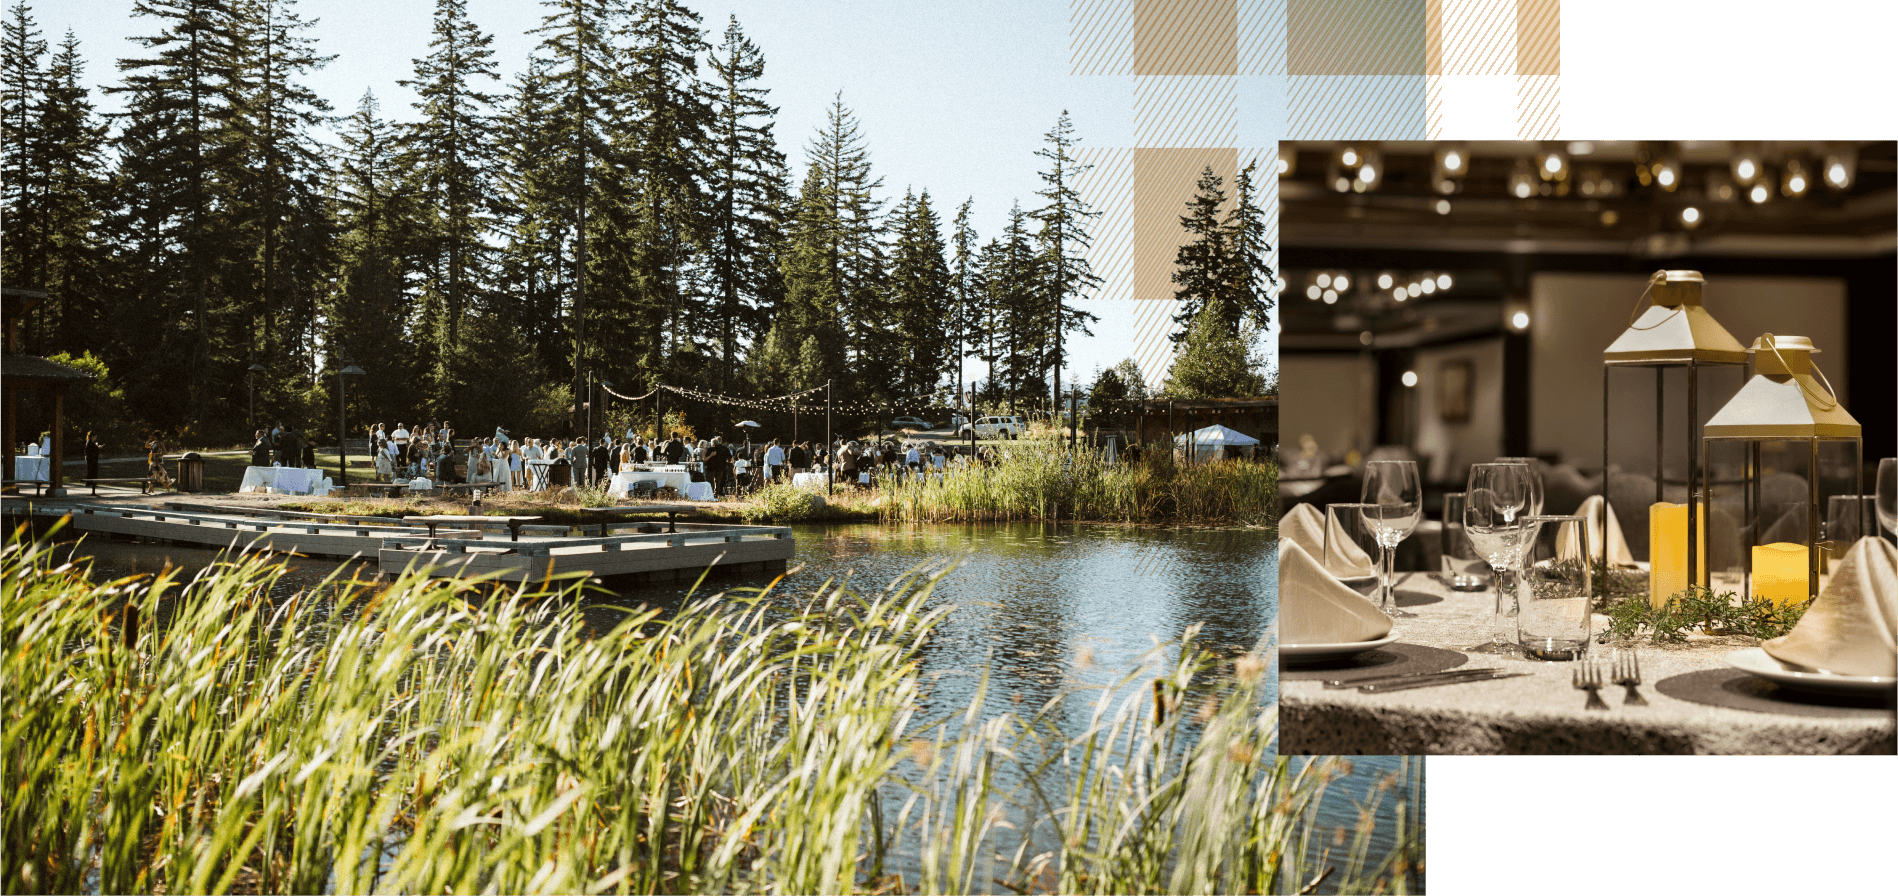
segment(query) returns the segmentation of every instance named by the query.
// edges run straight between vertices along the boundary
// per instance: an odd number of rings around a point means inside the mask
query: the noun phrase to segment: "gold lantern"
[[[1709,496],[1739,510],[1742,523],[1738,559],[1743,596],[1770,598],[1782,603],[1802,602],[1818,595],[1823,551],[1820,523],[1823,501],[1833,495],[1859,495],[1863,478],[1861,426],[1841,405],[1811,357],[1819,351],[1807,337],[1768,334],[1760,336],[1749,350],[1755,373],[1735,396],[1704,426],[1702,469],[1721,469],[1722,492]]]
[[[1736,372],[1735,387],[1744,380],[1747,349],[1713,318],[1701,302],[1704,279],[1698,271],[1666,270],[1654,272],[1642,297],[1653,301],[1603,353],[1602,498],[1609,504],[1610,447],[1617,417],[1610,411],[1611,376],[1616,369],[1642,368],[1654,370],[1655,406],[1653,473],[1655,493],[1649,516],[1650,601],[1658,605],[1705,573],[1706,520],[1703,513],[1688,513],[1697,495],[1707,491],[1705,468],[1695,447],[1700,444],[1700,382],[1704,368],[1728,369]],[[1672,458],[1678,475],[1684,476],[1686,503],[1677,504],[1666,501],[1665,488],[1669,468],[1665,435],[1671,425],[1684,434],[1679,453]],[[1607,539],[1602,539],[1600,560],[1607,566]],[[1606,576],[1598,578],[1598,596],[1605,597]],[[1681,370],[1670,390],[1668,370]],[[1669,422],[1669,407],[1681,419]],[[1689,544],[1700,545],[1700,551],[1686,550]]]

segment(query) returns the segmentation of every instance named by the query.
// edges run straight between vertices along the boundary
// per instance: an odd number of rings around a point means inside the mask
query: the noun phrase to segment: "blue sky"
[[[1084,146],[1132,147],[1132,78],[1069,75],[1068,3],[1063,0],[1023,2],[769,2],[765,0],[707,0],[693,4],[715,44],[732,14],[764,53],[781,148],[801,171],[804,149],[838,91],[857,117],[888,198],[898,199],[906,188],[928,189],[946,223],[958,203],[972,196],[975,226],[984,239],[1000,232],[1012,201],[1033,208],[1041,160],[1032,155],[1063,109],[1069,111]],[[313,30],[320,50],[338,57],[306,82],[344,114],[372,89],[389,119],[413,119],[413,94],[396,83],[412,75],[412,61],[426,54],[434,3],[423,0],[303,0],[294,9],[319,23]],[[131,16],[132,0],[40,0],[32,11],[46,37],[55,43],[69,27],[79,38],[95,86],[117,81],[116,60],[139,52],[132,35],[156,33],[160,22]],[[545,6],[514,0],[468,0],[469,16],[495,38],[496,60],[505,81],[524,70]],[[1134,337],[1131,302],[1096,301],[1088,307],[1102,318],[1092,338],[1073,341],[1068,378],[1091,379],[1093,368],[1109,366],[1127,356]],[[114,108],[117,99],[94,95],[103,108]]]

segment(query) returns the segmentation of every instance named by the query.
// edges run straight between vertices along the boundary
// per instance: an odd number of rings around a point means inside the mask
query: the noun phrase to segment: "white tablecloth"
[[[791,482],[794,487],[807,488],[823,488],[827,481],[827,475],[823,473],[799,473],[792,476]]]
[[[15,457],[13,474],[12,478],[18,481],[50,481],[50,458],[45,456],[33,456],[24,455]]]
[[[281,467],[264,467],[248,466],[244,473],[239,492],[243,493],[260,492],[271,488],[281,493],[302,494],[311,494],[322,482],[324,475],[321,470],[305,468]]]
[[[689,494],[690,478],[689,474],[683,471],[628,471],[614,474],[609,493],[615,497],[624,497],[630,494],[634,483],[643,481],[654,483],[655,487],[672,487],[684,495]]]

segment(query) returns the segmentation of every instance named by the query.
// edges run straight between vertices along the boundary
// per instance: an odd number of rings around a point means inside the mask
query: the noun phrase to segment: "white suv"
[[[1027,426],[1024,420],[1018,416],[986,416],[978,419],[973,425],[973,433],[980,439],[1018,439],[1026,432]],[[965,423],[958,429],[958,436],[965,437],[970,434],[972,425]]]

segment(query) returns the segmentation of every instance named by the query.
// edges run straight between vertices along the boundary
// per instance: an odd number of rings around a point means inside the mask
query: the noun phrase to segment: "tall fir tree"
[[[807,152],[820,176],[821,199],[827,212],[824,237],[828,242],[834,288],[838,297],[838,315],[848,335],[846,359],[856,370],[887,370],[894,362],[895,352],[882,327],[888,316],[884,249],[881,240],[882,201],[875,196],[883,181],[872,176],[867,146],[853,113],[843,103],[840,91]],[[886,392],[885,384],[868,377],[864,382],[851,382],[849,395]]]
[[[1272,289],[1277,280],[1266,257],[1271,248],[1265,243],[1266,223],[1264,210],[1259,207],[1255,180],[1257,161],[1248,164],[1236,177],[1234,203],[1223,223],[1228,268],[1225,278],[1224,303],[1225,322],[1231,334],[1238,334],[1242,322],[1263,329],[1268,327],[1273,306]]]
[[[955,403],[960,405],[964,394],[963,361],[969,354],[970,339],[974,332],[973,317],[978,275],[978,236],[971,223],[972,196],[959,205],[954,221],[954,234],[952,238],[954,253],[951,263],[951,283],[953,307],[950,316],[950,339],[955,345],[950,357],[954,368]]]
[[[0,56],[0,127],[5,131],[0,143],[0,204],[5,209],[5,254],[0,256],[0,270],[9,286],[45,289],[42,273],[46,226],[40,209],[45,177],[35,162],[42,154],[38,107],[44,95],[47,78],[44,61],[48,49],[26,3],[16,1],[7,14]]]
[[[123,82],[109,91],[129,94],[117,145],[121,161],[113,195],[126,205],[119,219],[131,244],[118,253],[125,264],[117,279],[126,291],[114,299],[117,305],[139,304],[147,313],[120,320],[121,346],[131,369],[114,362],[112,369],[127,372],[128,397],[133,405],[165,410],[159,416],[195,426],[203,423],[211,406],[213,378],[212,301],[228,293],[219,278],[245,245],[231,237],[216,196],[230,172],[242,164],[240,55],[243,50],[231,0],[136,0],[134,16],[158,20],[159,34],[131,38],[151,54],[119,61]]]
[[[429,56],[414,60],[415,78],[398,82],[416,91],[421,118],[406,130],[399,164],[408,174],[422,225],[409,265],[420,286],[421,319],[416,323],[432,393],[439,402],[468,372],[451,368],[451,360],[463,358],[461,326],[471,309],[481,304],[492,279],[491,241],[497,197],[491,180],[496,160],[492,107],[496,97],[486,90],[498,80],[491,37],[468,18],[465,0],[436,0]],[[444,413],[464,414],[472,408],[441,407]]]
[[[578,222],[572,214],[568,167],[548,162],[565,150],[560,130],[547,124],[557,120],[559,100],[546,58],[529,57],[528,70],[517,79],[496,122],[497,154],[496,190],[499,203],[499,225],[503,232],[497,265],[497,291],[516,312],[519,324],[544,368],[560,376],[572,365],[572,329],[567,316],[577,271],[567,260]]]
[[[1222,179],[1207,165],[1199,178],[1194,196],[1187,202],[1187,213],[1178,220],[1190,239],[1176,251],[1175,271],[1171,278],[1176,285],[1175,298],[1181,304],[1173,319],[1180,329],[1170,337],[1176,345],[1185,341],[1190,325],[1214,296],[1223,296],[1229,285],[1229,251],[1226,232],[1221,222],[1221,207],[1227,202]]]
[[[366,93],[339,133],[344,146],[338,157],[333,212],[338,228],[336,274],[322,314],[326,325],[322,340],[330,353],[347,352],[374,372],[349,389],[354,419],[397,421],[415,413],[426,369],[414,347],[424,342],[412,329],[413,305],[402,274],[406,247],[424,243],[426,231],[418,213],[419,196],[413,193],[399,158],[403,155],[397,130],[381,118],[374,95]]]
[[[1076,306],[1076,302],[1099,284],[1100,278],[1092,272],[1085,253],[1091,244],[1089,225],[1099,215],[1079,195],[1074,181],[1093,166],[1078,160],[1074,153],[1077,138],[1065,109],[1045,138],[1045,145],[1035,153],[1048,161],[1048,168],[1039,174],[1046,187],[1036,193],[1046,203],[1033,214],[1040,227],[1038,238],[1046,258],[1044,266],[1050,279],[1045,290],[1048,303],[1048,365],[1054,404],[1061,403],[1061,370],[1066,361],[1065,334],[1075,331],[1092,336],[1088,326],[1099,318]]]
[[[32,167],[40,173],[42,189],[34,213],[44,225],[38,281],[50,295],[47,304],[52,321],[37,350],[46,353],[64,352],[75,355],[98,348],[105,335],[99,328],[106,315],[101,302],[101,257],[97,229],[106,184],[104,152],[107,128],[97,117],[82,76],[84,64],[76,37],[69,30],[52,59],[34,114],[38,134]]]
[[[710,56],[712,124],[708,141],[708,277],[714,296],[721,359],[719,384],[723,389],[738,357],[739,343],[762,339],[779,281],[773,269],[777,249],[783,238],[783,220],[788,208],[785,161],[771,130],[778,109],[767,102],[768,91],[756,84],[764,75],[764,55],[744,34],[733,15],[716,51]]]
[[[899,365],[892,369],[894,394],[900,397],[931,397],[944,376],[943,368],[951,353],[948,332],[953,310],[952,277],[946,259],[939,221],[926,190],[919,195],[907,194],[892,215],[895,233],[889,279],[891,316],[885,324],[895,332]]]

